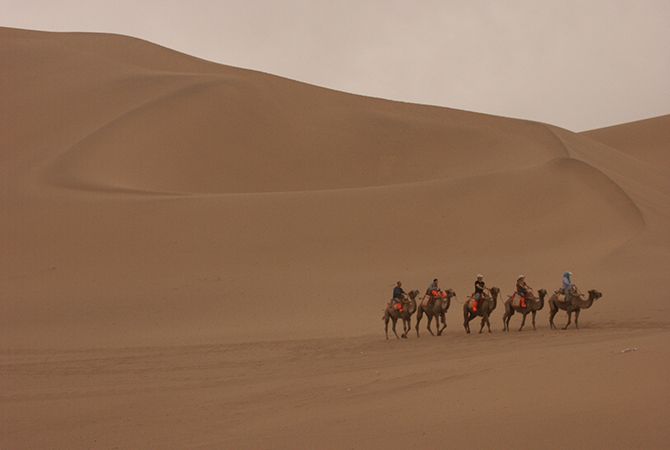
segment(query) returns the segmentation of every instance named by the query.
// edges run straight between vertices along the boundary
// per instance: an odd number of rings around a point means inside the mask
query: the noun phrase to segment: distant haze
[[[104,2],[76,0],[1,0],[0,5],[0,26],[50,31],[84,31],[117,33],[137,37],[198,57],[223,64],[252,69],[347,92],[408,102],[429,104],[549,123],[578,132],[670,113],[670,3],[666,0],[607,1],[571,0],[561,1],[493,0],[449,1],[398,1],[342,0],[337,2],[244,0],[208,1],[143,0]]]

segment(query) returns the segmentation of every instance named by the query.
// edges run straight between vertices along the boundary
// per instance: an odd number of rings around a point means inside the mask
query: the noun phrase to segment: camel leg
[[[536,331],[536,323],[535,325],[536,312],[534,309],[532,312],[532,322],[534,331]]]
[[[519,329],[520,332],[525,324],[526,319],[527,315],[527,313],[523,313],[522,321],[521,325]]]
[[[415,328],[417,335],[418,339],[420,337],[419,330],[419,325],[423,315],[421,308],[419,308],[417,314],[417,322]]]
[[[510,329],[509,325],[512,317],[514,316],[517,311],[514,308],[511,304],[511,303],[505,305],[506,309],[504,315],[506,316],[506,320],[505,325],[506,331],[509,331]]]
[[[433,317],[432,315],[428,314],[427,315],[428,319],[427,320],[427,328],[431,335],[434,336],[435,336],[431,328],[431,324]]]
[[[469,323],[471,319],[472,321],[468,312],[465,312],[464,315],[464,327],[466,331],[467,334],[470,334],[470,330]]]
[[[392,329],[392,330],[396,336],[397,339],[399,339],[399,336],[397,335],[396,328],[397,319],[394,318],[392,321],[393,322]]]
[[[568,320],[567,323],[563,329],[563,330],[567,329],[571,322],[572,311],[568,310],[567,312],[568,316]]]
[[[485,314],[482,318],[481,325],[479,333],[481,334],[483,330],[485,323],[486,325],[489,333],[491,333],[490,324],[488,316],[488,314]]]
[[[411,318],[406,320],[404,318],[403,321],[403,329],[404,331],[402,335],[400,336],[403,338],[408,338],[408,334],[411,328]]]
[[[552,329],[556,329],[556,327],[553,320],[558,310],[552,308],[550,311],[550,319],[549,317],[550,323],[550,328]]]
[[[576,309],[575,312],[575,325],[577,329],[579,329],[578,322],[579,315],[580,313],[580,309]]]
[[[434,314],[435,326],[436,328],[435,335],[438,336],[441,334],[440,329],[440,315],[438,314]]]
[[[446,321],[446,314],[443,314],[439,317],[441,317],[442,325],[442,327],[438,329],[437,335],[440,336],[441,336],[442,332],[446,329],[447,326]]]

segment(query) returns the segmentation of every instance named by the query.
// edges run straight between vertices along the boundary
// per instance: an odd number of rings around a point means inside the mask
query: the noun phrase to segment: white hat
[[[520,275],[518,278],[518,279],[525,278],[525,276],[524,275]]]
[[[479,274],[478,273],[477,278],[483,278],[483,275]]]

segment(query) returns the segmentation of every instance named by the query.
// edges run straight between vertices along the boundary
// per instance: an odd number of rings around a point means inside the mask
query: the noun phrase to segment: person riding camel
[[[565,295],[565,303],[569,302],[570,296],[570,291],[573,287],[573,284],[570,277],[572,274],[570,271],[566,271],[563,277],[562,286],[562,290]]]
[[[402,285],[401,281],[398,281],[396,286],[393,291],[393,301],[397,306],[398,311],[401,313],[403,312],[403,299],[407,299],[407,295],[403,289],[402,290]]]
[[[532,289],[525,282],[525,276],[521,275],[517,278],[516,287],[516,293],[520,296],[521,300],[521,307],[525,308],[527,306],[526,299],[527,294],[529,290],[532,291]]]
[[[474,284],[475,286],[475,292],[474,296],[475,300],[473,307],[473,311],[476,312],[480,305],[484,290],[489,290],[485,287],[485,283],[483,280],[483,275],[477,274],[477,279]]]
[[[434,279],[433,281],[427,290],[425,295],[430,297],[429,300],[429,304],[434,302],[435,299],[439,297],[446,297],[446,294],[443,292],[441,290],[438,286],[438,279]]]

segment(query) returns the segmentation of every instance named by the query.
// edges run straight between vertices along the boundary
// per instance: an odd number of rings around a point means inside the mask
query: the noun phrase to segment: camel
[[[536,330],[535,322],[536,312],[544,308],[544,300],[547,293],[546,289],[541,289],[538,291],[539,301],[533,294],[529,292],[526,298],[526,307],[514,306],[512,302],[514,296],[512,296],[504,303],[505,311],[503,318],[503,331],[509,331],[509,323],[512,315],[516,312],[522,313],[523,317],[519,331],[521,331],[526,321],[526,316],[530,313],[532,313],[532,319],[533,329]]]
[[[396,331],[396,324],[398,319],[403,319],[403,327],[404,331],[401,338],[407,338],[407,334],[411,329],[411,315],[416,312],[417,308],[416,298],[420,291],[414,290],[408,293],[409,299],[403,299],[402,303],[403,309],[402,313],[392,307],[395,305],[393,301],[389,302],[384,312],[384,316],[382,318],[385,322],[386,339],[388,340],[388,328],[389,320],[392,320],[393,324],[392,330],[396,336],[396,338],[399,338]]]
[[[550,314],[550,325],[552,329],[556,329],[553,320],[559,309],[567,311],[568,317],[568,322],[563,329],[565,330],[570,325],[571,321],[572,312],[575,312],[575,325],[578,330],[578,320],[581,309],[586,309],[591,307],[595,300],[599,299],[602,295],[601,293],[595,290],[588,291],[589,295],[588,299],[584,300],[582,295],[577,295],[577,289],[573,289],[569,291],[570,297],[569,302],[559,301],[558,298],[561,293],[561,290],[555,292],[549,300]]]
[[[472,310],[471,301],[466,301],[463,306],[464,320],[464,327],[467,333],[470,334],[470,329],[469,324],[475,317],[480,316],[482,317],[481,325],[479,333],[481,334],[485,324],[487,325],[489,333],[491,333],[489,317],[492,312],[497,306],[497,299],[501,289],[495,287],[490,288],[491,296],[484,294],[480,302],[479,308],[476,312]]]
[[[434,316],[436,323],[436,328],[437,336],[441,335],[443,331],[447,327],[446,322],[446,314],[451,302],[451,298],[456,296],[455,292],[449,288],[446,292],[446,297],[437,297],[430,303],[426,304],[422,303],[418,305],[416,328],[417,337],[420,337],[419,332],[419,325],[424,313],[427,315],[427,328],[431,335],[435,336],[431,328],[431,322]],[[440,320],[442,322],[442,326],[440,329]]]

